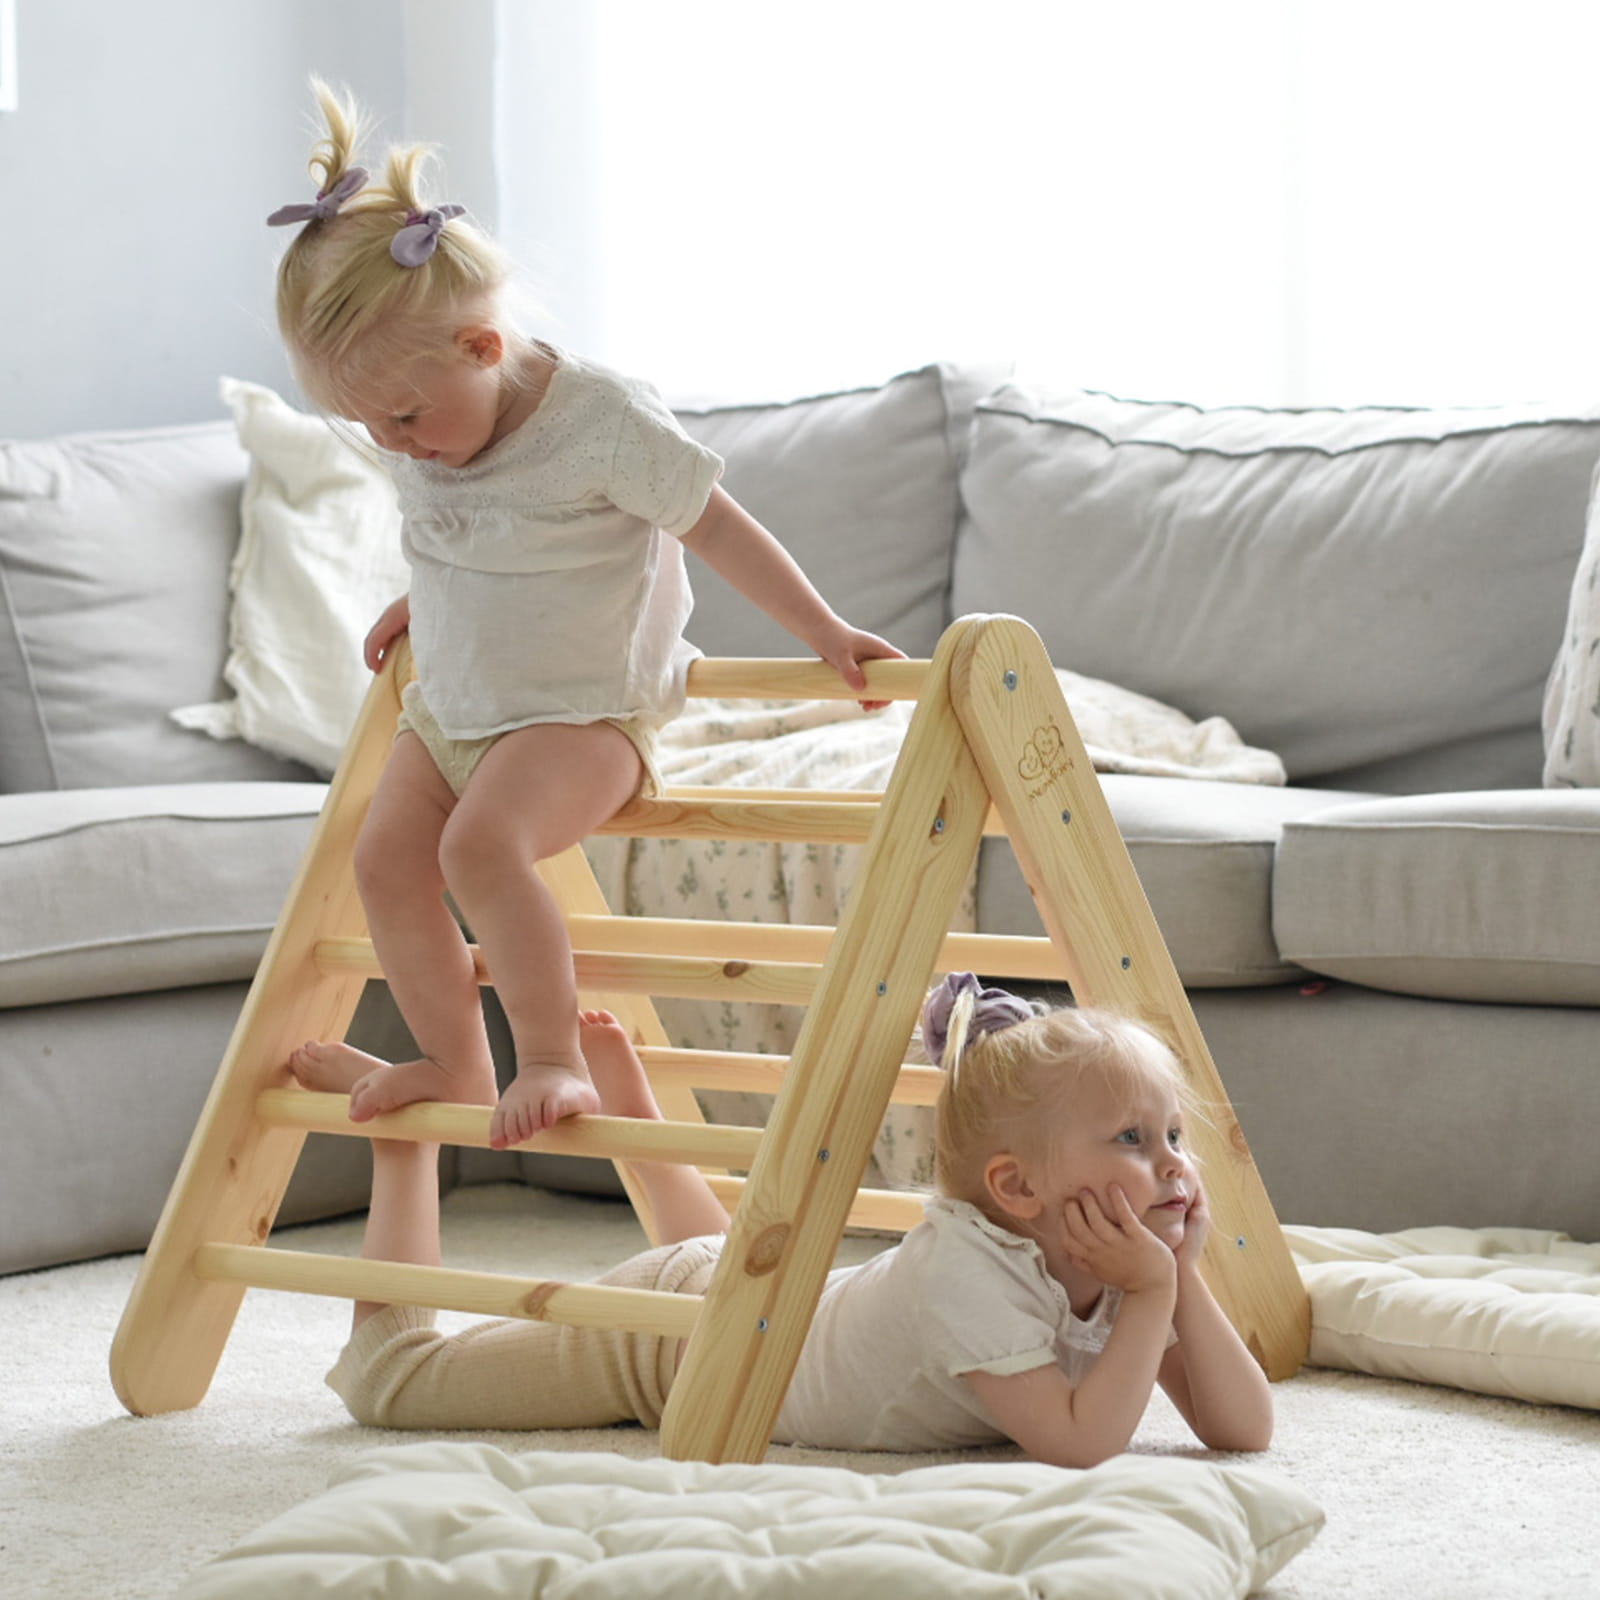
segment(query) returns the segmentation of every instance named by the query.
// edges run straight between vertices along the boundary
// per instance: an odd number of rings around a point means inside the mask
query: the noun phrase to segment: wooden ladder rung
[[[688,667],[687,692],[691,698],[718,699],[802,699],[859,700],[860,693],[847,687],[836,671],[821,660],[730,658],[698,658]],[[873,700],[919,700],[931,665],[928,660],[890,660],[873,660],[868,669]]]
[[[728,960],[745,958],[819,965],[825,961],[835,930],[828,925],[705,921],[649,917],[625,917],[573,914],[566,923],[574,945],[596,953],[625,954],[663,953]],[[953,933],[944,938],[935,971],[973,971],[987,975],[1066,982],[1065,960],[1051,941],[1043,936]]]
[[[807,1006],[821,973],[818,965],[671,955],[620,954],[574,950],[574,964],[579,990],[708,1000]],[[345,975],[378,978],[383,975],[369,939],[342,938],[317,940],[312,955],[318,972],[326,977]],[[492,983],[480,950],[471,946],[479,984]]]
[[[720,798],[686,795],[634,799],[594,832],[640,838],[733,839],[786,843],[864,844],[876,818],[878,806],[854,796],[850,802],[818,800],[799,791],[794,798],[765,801],[738,794],[736,790]]]
[[[573,1116],[509,1149],[632,1161],[656,1161],[727,1168],[749,1168],[763,1133],[759,1128],[594,1115]],[[455,1103],[422,1101],[360,1123],[350,1121],[348,1096],[288,1088],[265,1090],[256,1099],[257,1114],[265,1125],[367,1138],[382,1138],[488,1148],[491,1107]]]
[[[882,791],[762,788],[730,786],[668,784],[661,798],[670,801],[736,802],[768,806],[793,803],[810,805],[851,806],[880,805],[884,797]],[[1006,837],[1005,823],[992,803],[987,808],[983,829],[985,836]]]
[[[930,1194],[915,1190],[889,1190],[860,1188],[850,1206],[846,1220],[848,1226],[883,1232],[906,1233],[923,1220],[925,1202]],[[742,1176],[707,1173],[706,1180],[717,1197],[731,1214],[738,1208],[748,1181]]]
[[[638,1052],[654,1084],[678,1087],[774,1094],[780,1089],[790,1060],[787,1056],[643,1046]],[[936,1102],[942,1070],[908,1063],[903,1066],[890,1100],[898,1104],[931,1106]]]
[[[215,1242],[200,1245],[192,1258],[195,1275],[203,1280],[244,1284],[251,1287],[453,1310],[468,1313],[600,1328],[622,1327],[669,1337],[688,1337],[700,1314],[701,1296],[531,1278]]]

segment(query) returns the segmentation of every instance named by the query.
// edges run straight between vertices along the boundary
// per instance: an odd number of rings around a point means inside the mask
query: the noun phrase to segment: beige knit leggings
[[[629,1420],[657,1429],[679,1360],[680,1340],[618,1330],[583,1328],[518,1319],[483,1322],[451,1335],[438,1332],[431,1309],[389,1305],[358,1327],[326,1379],[357,1422],[371,1426],[403,1429],[539,1430],[603,1426]],[[704,1293],[714,1271],[724,1237],[692,1239],[646,1251],[593,1281],[600,1284],[683,1293]]]

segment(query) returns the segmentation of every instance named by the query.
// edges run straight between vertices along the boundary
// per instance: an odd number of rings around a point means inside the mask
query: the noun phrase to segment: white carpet
[[[0,1280],[0,1315],[11,1332],[0,1357],[0,1591],[14,1600],[150,1600],[168,1595],[198,1564],[261,1522],[322,1489],[333,1466],[357,1453],[414,1437],[355,1428],[322,1380],[348,1329],[345,1303],[251,1292],[207,1400],[195,1411],[145,1420],[124,1414],[106,1378],[106,1354],[138,1261],[124,1257]],[[1277,1388],[1278,1440],[1264,1460],[1297,1481],[1327,1510],[1328,1527],[1266,1593],[1276,1600],[1504,1600],[1590,1600],[1600,1592],[1590,1532],[1600,1521],[1600,1416],[1330,1372],[1309,1372]],[[454,1265],[588,1277],[640,1247],[643,1238],[625,1205],[505,1186],[461,1190],[446,1202],[447,1259]],[[486,1436],[509,1449],[554,1448],[654,1455],[656,1435],[629,1430]],[[1142,1451],[1197,1454],[1182,1423],[1158,1394],[1135,1446]],[[360,1219],[290,1231],[282,1241],[303,1248],[356,1253]],[[782,1459],[858,1464],[824,1452],[782,1450]],[[903,1467],[964,1457],[918,1455],[889,1462]],[[856,1254],[876,1244],[847,1241]]]

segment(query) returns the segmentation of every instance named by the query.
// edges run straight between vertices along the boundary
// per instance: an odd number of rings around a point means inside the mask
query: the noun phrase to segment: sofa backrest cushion
[[[973,401],[1000,376],[997,372],[930,365],[879,385],[773,403],[673,401],[673,410],[689,433],[725,458],[724,488],[779,539],[831,605],[853,625],[880,634],[913,657],[930,655],[945,625],[958,506],[958,452],[967,434]],[[701,563],[691,564],[696,605],[686,633],[707,655],[798,656],[807,653],[788,633]]]
[[[1590,475],[1600,454],[1600,410],[1494,409],[1216,410],[1008,384],[978,404],[962,482],[965,516],[955,558],[952,613],[1013,611],[1035,624],[1058,665],[1123,684],[1199,716],[1226,716],[1248,742],[1278,751],[1292,780],[1394,792],[1538,785],[1541,765],[1540,706],[1583,534]]]
[[[222,743],[175,726],[167,714],[176,707],[219,696],[228,617],[228,573],[239,532],[239,499],[247,462],[229,423],[69,436],[45,441],[0,442],[0,793],[152,783],[306,778],[306,770],[237,741]]]

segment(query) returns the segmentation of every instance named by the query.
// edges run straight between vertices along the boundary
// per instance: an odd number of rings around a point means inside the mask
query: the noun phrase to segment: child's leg
[[[600,1099],[600,1110],[607,1115],[659,1120],[663,1117],[642,1064],[624,1027],[607,1011],[592,1011],[581,1014],[580,1042]],[[698,1169],[684,1164],[657,1162],[630,1162],[629,1167],[646,1191],[663,1244],[728,1231],[730,1217]]]
[[[291,1057],[291,1070],[307,1087],[351,1094],[351,1116],[356,1121],[423,1099],[493,1104],[497,1090],[474,964],[461,929],[445,903],[439,844],[457,802],[419,738],[408,731],[397,740],[355,847],[356,876],[379,964],[422,1054],[418,1060],[394,1064],[378,1063],[338,1043],[308,1044]]]
[[[518,1074],[499,1101],[491,1128],[491,1144],[498,1149],[521,1141],[567,1115],[596,1111],[599,1103],[579,1046],[576,988],[570,944],[561,912],[535,866],[578,843],[625,804],[637,790],[643,769],[634,744],[613,726],[601,723],[580,726],[544,724],[512,731],[491,748],[474,773],[443,831],[439,853],[445,881],[478,941],[511,1026]]]
[[[439,1145],[374,1139],[372,1192],[362,1250],[362,1258],[432,1266],[441,1265],[438,1177]],[[359,1301],[354,1306],[352,1332],[384,1307],[378,1303]]]

